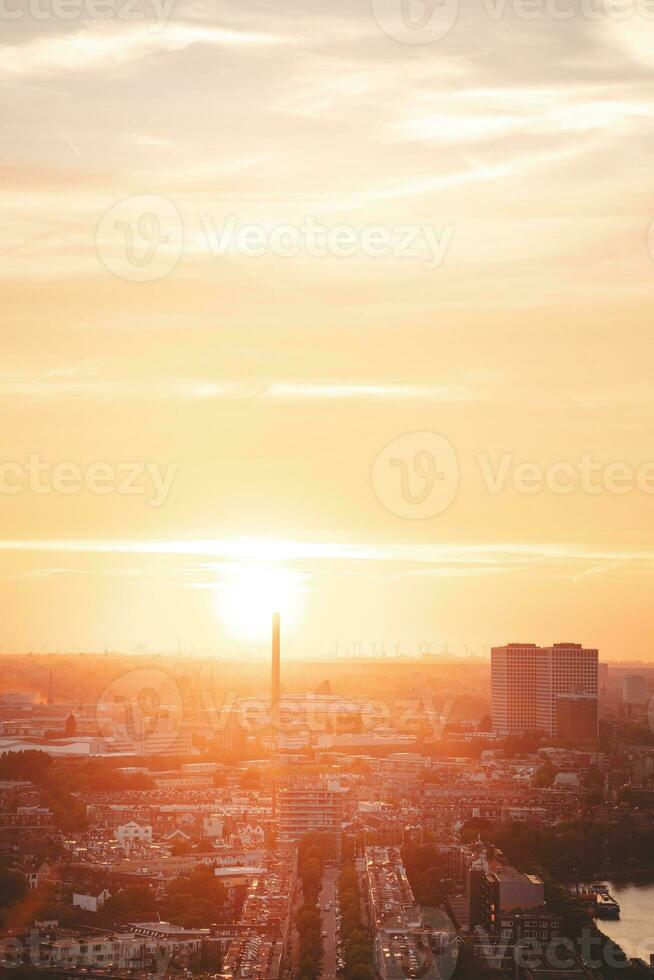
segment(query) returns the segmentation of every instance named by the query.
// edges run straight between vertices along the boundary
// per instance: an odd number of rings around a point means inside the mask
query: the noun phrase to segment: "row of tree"
[[[371,980],[375,975],[370,942],[366,934],[361,912],[361,898],[358,875],[353,859],[346,858],[343,862],[339,879],[339,896],[341,916],[340,932],[345,964],[343,972],[346,980]]]
[[[402,850],[402,858],[416,902],[422,906],[441,907],[449,894],[453,889],[454,883],[449,876],[444,859],[434,844],[406,844]]]
[[[611,870],[626,870],[652,867],[654,850],[654,828],[640,826],[628,815],[613,824],[589,820],[575,820],[553,827],[540,827],[512,823],[495,835],[496,844],[519,866],[533,864],[546,869],[552,876],[588,878],[598,877]]]
[[[233,904],[229,902],[226,889],[221,881],[217,879],[211,867],[200,865],[194,868],[190,874],[178,877],[169,884],[162,904],[158,904],[154,891],[146,885],[131,885],[117,892],[106,901],[103,911],[123,923],[140,919],[153,919],[160,915],[167,921],[188,928],[206,928],[224,919],[228,904],[232,914],[237,916],[237,908],[242,901],[243,895],[235,895]]]
[[[323,949],[321,932],[322,920],[319,908],[319,898],[322,886],[325,863],[334,856],[334,841],[329,836],[317,833],[313,833],[305,836],[300,843],[298,850],[298,873],[302,888],[302,903],[296,915],[296,926],[299,937],[299,965],[297,980],[319,980],[322,972],[321,968]]]

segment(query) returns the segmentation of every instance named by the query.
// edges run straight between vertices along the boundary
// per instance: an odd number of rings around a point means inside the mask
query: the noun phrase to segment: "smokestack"
[[[279,713],[280,689],[280,615],[277,611],[272,618],[272,664],[271,687],[271,712],[275,718]]]

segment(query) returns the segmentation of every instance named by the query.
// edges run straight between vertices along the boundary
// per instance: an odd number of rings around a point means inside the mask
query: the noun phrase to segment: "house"
[[[259,846],[263,845],[265,837],[265,831],[258,825],[255,826],[248,824],[245,827],[239,830],[238,836],[242,844],[246,846]]]
[[[47,881],[53,881],[56,877],[54,864],[42,859],[37,856],[32,856],[31,858],[27,858],[19,869],[25,877],[28,890],[34,890]]]
[[[128,846],[141,843],[152,844],[152,825],[139,824],[135,821],[131,821],[116,828],[114,834],[115,838],[121,846]]]
[[[187,834],[178,828],[177,828],[165,835],[164,839],[167,844],[174,844],[179,843],[192,844],[192,838]]]
[[[222,838],[223,834],[224,820],[222,814],[217,813],[213,813],[203,818],[202,828],[204,837],[213,838]]]
[[[111,895],[110,891],[106,888],[91,888],[81,892],[73,892],[73,906],[91,912],[99,912],[103,907],[107,900]]]

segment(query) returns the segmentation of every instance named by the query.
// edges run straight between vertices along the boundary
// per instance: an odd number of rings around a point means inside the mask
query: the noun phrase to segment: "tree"
[[[556,769],[548,759],[535,773],[533,779],[533,785],[538,788],[547,788],[552,787],[557,773]]]
[[[11,870],[4,868],[0,868],[0,907],[4,907],[12,905],[22,900],[26,892],[26,882],[24,877],[20,872]]]
[[[0,779],[9,780],[26,780],[41,784],[53,763],[52,759],[47,753],[36,750],[27,750],[25,751],[4,753],[0,758]]]
[[[355,964],[349,972],[349,976],[350,980],[373,980],[374,974],[372,966],[364,962],[360,962]]]
[[[224,884],[215,877],[213,869],[201,864],[194,868],[190,875],[178,877],[168,885],[164,910],[165,917],[174,924],[190,927],[203,928],[209,926],[219,918],[228,900]]]
[[[67,737],[73,737],[76,732],[76,720],[74,714],[70,713],[65,721],[64,734]]]
[[[131,885],[119,891],[108,899],[104,906],[104,911],[126,918],[136,915],[156,915],[156,900],[153,892],[146,885]]]

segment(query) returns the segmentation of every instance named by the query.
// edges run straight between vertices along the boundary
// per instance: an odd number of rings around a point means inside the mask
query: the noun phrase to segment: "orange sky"
[[[450,31],[431,43],[404,43],[387,32],[395,0],[378,3],[336,1],[313,11],[297,0],[224,4],[171,0],[165,24],[147,0],[126,20],[113,0],[109,17],[35,18],[27,0],[2,5],[0,303],[2,337],[0,462],[12,465],[10,485],[30,456],[87,470],[93,464],[170,466],[175,481],[159,507],[143,494],[36,491],[0,492],[0,650],[177,648],[247,654],[254,646],[228,624],[220,596],[258,564],[289,570],[300,597],[287,651],[306,654],[331,641],[448,644],[457,653],[503,642],[575,640],[599,647],[603,659],[651,658],[652,493],[637,485],[637,472],[654,459],[651,314],[654,268],[647,241],[652,218],[652,25],[634,9],[630,17],[520,17],[511,4],[493,19],[484,3],[462,3]],[[453,451],[457,471],[433,486],[453,499],[413,517],[424,482],[415,463],[430,437],[394,442],[409,433],[440,433]],[[598,468],[601,491],[526,492],[514,467],[576,464],[584,456]],[[314,254],[303,232],[307,221],[356,236],[350,254]],[[254,225],[265,243],[259,256],[215,242],[230,219],[238,229]],[[127,261],[121,236],[127,225],[144,263],[152,227],[168,237],[152,266]],[[270,238],[282,226],[297,233],[297,254],[280,255]],[[631,490],[619,494],[605,469],[619,462],[630,468]],[[371,228],[389,237],[400,254],[370,254]],[[487,477],[505,457],[504,488],[490,493]],[[417,254],[401,254],[401,228],[415,231]],[[412,499],[399,498],[403,461]],[[424,227],[444,251],[434,259]]]

